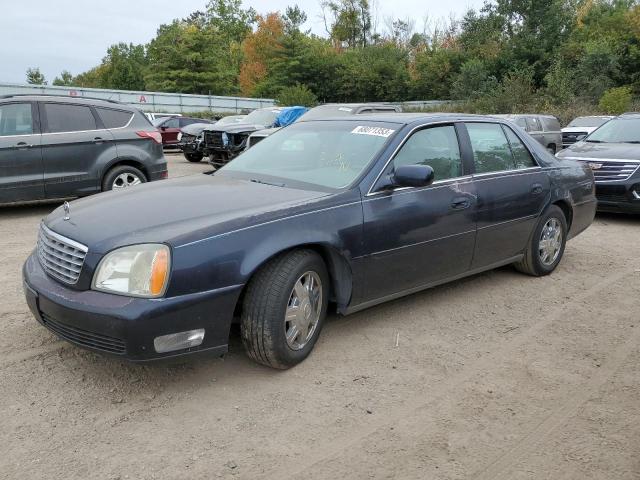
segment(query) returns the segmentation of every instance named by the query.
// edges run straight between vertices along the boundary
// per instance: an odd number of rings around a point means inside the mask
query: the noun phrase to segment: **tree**
[[[60,77],[55,77],[55,78],[52,83],[55,86],[71,86],[74,84],[73,80],[73,76],[69,71],[65,70],[64,69],[61,73]]]
[[[631,88],[627,86],[622,86],[624,87],[613,88],[606,91],[603,95],[599,102],[599,107],[607,113],[611,114],[618,115],[630,110],[632,99],[632,95]]]
[[[145,90],[144,74],[147,63],[145,48],[143,45],[139,45],[120,43],[110,47],[102,61],[101,80],[102,88],[108,88],[126,90]]]
[[[324,0],[321,2],[325,23],[325,27],[332,39],[340,45],[349,48],[366,46],[369,42],[371,34],[372,22],[370,8],[368,0]]]
[[[484,61],[477,59],[470,59],[461,66],[460,72],[452,86],[451,93],[451,98],[459,100],[474,100],[490,94],[495,91],[498,85],[497,79],[491,75]]]
[[[26,72],[26,79],[28,84],[37,85],[46,85],[47,83],[44,76],[40,71],[38,67],[33,68],[28,68]]]
[[[296,85],[282,88],[277,96],[277,104],[283,106],[301,106],[312,107],[318,104],[318,100],[314,93],[305,85],[298,84]]]
[[[285,24],[281,16],[277,13],[271,13],[265,16],[257,16],[257,23],[258,25],[256,31],[251,33],[247,36],[242,44],[242,51],[244,60],[240,70],[239,81],[242,95],[251,95],[254,91],[259,83],[263,82],[268,75],[270,66],[272,65],[282,47]]]

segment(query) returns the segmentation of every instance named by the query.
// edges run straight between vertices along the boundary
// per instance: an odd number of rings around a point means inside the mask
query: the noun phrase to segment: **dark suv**
[[[86,196],[97,192],[130,186],[167,177],[167,164],[163,155],[161,134],[138,109],[113,101],[94,99],[28,95],[0,96],[0,204],[26,201]]]

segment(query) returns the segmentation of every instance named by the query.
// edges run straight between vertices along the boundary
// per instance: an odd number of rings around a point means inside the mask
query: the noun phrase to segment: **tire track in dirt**
[[[432,397],[425,402],[423,395],[416,395],[410,398],[392,414],[371,422],[365,427],[341,438],[335,439],[325,444],[316,444],[312,452],[307,455],[305,461],[296,461],[295,471],[288,465],[284,465],[279,468],[254,477],[259,479],[276,478],[294,478],[300,476],[307,470],[331,458],[339,457],[353,446],[381,429],[397,423],[401,420],[411,415],[417,410],[432,404],[436,404],[447,399],[451,391],[476,377],[479,373],[490,369],[502,358],[507,358],[515,354],[520,347],[546,327],[566,315],[573,307],[581,304],[591,297],[610,287],[638,270],[638,266],[633,266],[620,270],[600,281],[560,307],[555,313],[546,317],[517,336],[513,337],[503,348],[495,348],[492,353],[482,357],[476,362],[458,374],[438,385],[434,385],[431,391]]]
[[[498,480],[511,478],[509,469],[527,454],[535,450],[542,441],[564,424],[569,419],[577,413],[581,406],[603,387],[606,382],[615,374],[638,345],[640,341],[640,329],[636,329],[633,335],[620,347],[609,356],[600,369],[590,380],[566,396],[566,401],[554,411],[512,448],[492,461],[484,468],[470,477],[479,480]]]

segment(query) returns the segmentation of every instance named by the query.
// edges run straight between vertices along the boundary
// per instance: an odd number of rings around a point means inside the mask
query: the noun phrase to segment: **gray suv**
[[[94,99],[29,95],[0,96],[0,204],[26,201],[78,197],[112,189],[123,188],[167,177],[167,164],[163,154],[161,134],[138,109],[113,101]]]
[[[497,117],[506,118],[520,127],[546,148],[549,152],[553,154],[562,149],[562,135],[560,123],[556,117],[550,115],[530,114],[514,114],[510,115],[496,115]]]

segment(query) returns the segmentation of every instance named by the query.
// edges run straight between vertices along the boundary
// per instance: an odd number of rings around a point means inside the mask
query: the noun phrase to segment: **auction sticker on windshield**
[[[396,130],[381,127],[363,126],[358,126],[353,129],[351,133],[354,134],[370,135],[384,137],[388,137]]]

